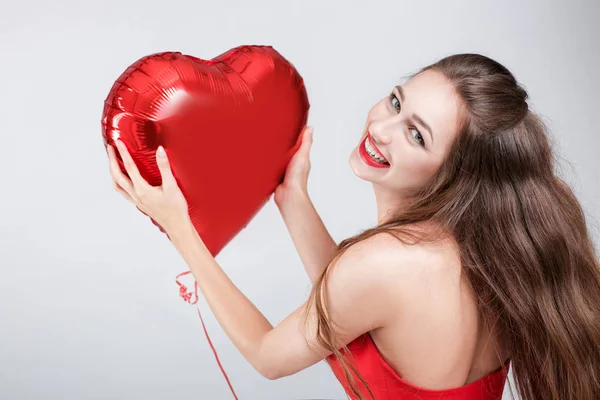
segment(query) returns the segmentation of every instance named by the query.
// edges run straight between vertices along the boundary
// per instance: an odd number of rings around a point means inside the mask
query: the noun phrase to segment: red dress
[[[508,360],[505,366],[465,386],[446,390],[430,390],[417,387],[403,380],[382,357],[370,334],[365,334],[348,344],[348,348],[351,354],[353,365],[358,371],[367,383],[374,396],[375,400],[460,400],[501,400],[509,367]],[[335,356],[331,355],[326,359],[332,370],[352,400],[358,399],[352,393],[339,362]],[[368,392],[362,386],[360,380],[356,379],[357,386],[362,389],[362,393],[365,399],[370,400]]]

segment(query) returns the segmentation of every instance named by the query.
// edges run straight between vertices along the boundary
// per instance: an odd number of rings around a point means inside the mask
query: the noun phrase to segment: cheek
[[[435,174],[439,167],[437,160],[435,161],[431,160],[427,155],[419,154],[408,154],[394,165],[393,179],[401,185],[407,187],[420,187],[427,183]]]

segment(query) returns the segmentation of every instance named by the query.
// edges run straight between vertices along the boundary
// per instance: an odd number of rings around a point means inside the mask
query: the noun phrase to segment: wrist
[[[190,238],[197,234],[197,233],[193,224],[189,218],[187,218],[179,223],[174,225],[165,231],[173,244],[177,244]]]
[[[284,210],[290,207],[294,207],[300,204],[305,202],[310,201],[307,189],[299,186],[295,186],[293,187],[288,187],[285,189],[285,193],[276,204],[280,210]]]

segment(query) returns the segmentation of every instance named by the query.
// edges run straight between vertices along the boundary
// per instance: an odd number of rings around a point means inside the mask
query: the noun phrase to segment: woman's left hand
[[[126,199],[151,218],[168,234],[174,229],[190,222],[187,202],[172,173],[167,156],[161,145],[158,150],[156,156],[158,166],[162,180],[162,186],[156,187],[150,185],[141,175],[136,165],[123,142],[117,138],[117,147],[129,178],[122,172],[116,158],[115,148],[111,145],[107,146],[110,170],[115,190],[122,194]]]

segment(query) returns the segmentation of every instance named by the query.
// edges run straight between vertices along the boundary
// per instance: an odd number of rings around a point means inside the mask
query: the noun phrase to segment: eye
[[[415,140],[423,147],[425,147],[425,143],[423,138],[420,132],[415,128],[410,128],[411,135],[413,135],[414,140]]]
[[[394,93],[392,93],[394,92],[390,93],[389,98],[390,103],[399,113],[401,110],[401,106],[400,102]]]

